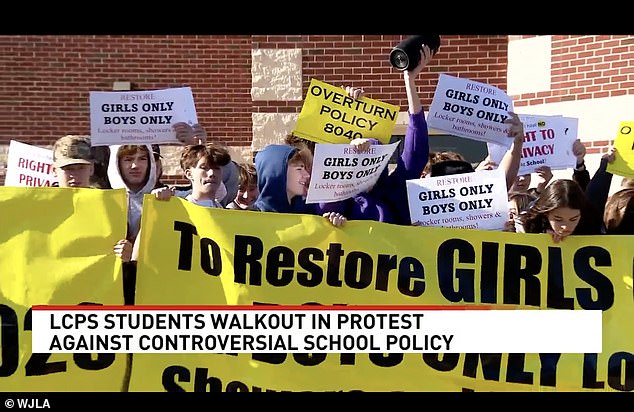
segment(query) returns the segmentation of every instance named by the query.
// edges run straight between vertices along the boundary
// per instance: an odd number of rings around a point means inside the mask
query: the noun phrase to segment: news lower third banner
[[[226,353],[264,353],[268,352],[297,353],[307,352],[316,353],[485,353],[508,352],[542,353],[558,352],[571,353],[602,352],[602,312],[598,310],[462,310],[460,306],[431,308],[412,306],[359,307],[280,306],[266,308],[259,306],[178,307],[140,307],[129,309],[118,307],[81,308],[74,306],[35,306],[33,310],[32,350],[39,353]]]
[[[602,311],[602,352],[566,353],[549,352],[531,353],[424,353],[319,353],[315,349],[302,353],[269,352],[265,353],[135,353],[130,380],[130,391],[249,391],[272,390],[297,391],[468,391],[634,391],[634,335],[626,326],[634,314],[632,284],[634,257],[630,236],[576,236],[554,245],[549,235],[427,227],[406,227],[366,221],[350,221],[338,229],[319,216],[207,209],[176,198],[161,202],[147,196],[144,205],[140,259],[138,263],[136,305],[203,305],[314,305],[337,306],[373,305],[437,305],[510,310],[571,310]]]

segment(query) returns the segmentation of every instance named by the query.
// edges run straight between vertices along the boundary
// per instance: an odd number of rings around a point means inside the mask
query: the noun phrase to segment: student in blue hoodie
[[[305,204],[305,198],[309,184],[310,176],[307,166],[312,158],[310,151],[285,144],[272,144],[265,147],[256,154],[255,161],[259,194],[253,206],[257,210],[267,212],[311,214],[318,214],[315,205]],[[341,213],[333,212],[328,212],[321,214],[335,226],[340,226],[344,224],[346,219]]]
[[[394,224],[407,225],[411,224],[408,202],[406,181],[419,178],[427,162],[429,154],[428,129],[423,109],[417,91],[415,80],[418,75],[431,59],[436,52],[425,45],[421,49],[421,58],[418,66],[409,71],[404,71],[403,74],[408,102],[409,121],[404,141],[404,150],[397,162],[396,168],[389,174],[387,167],[372,188],[343,201],[324,203],[320,203],[317,207],[317,213],[338,213],[350,220],[372,220]],[[369,145],[379,143],[374,139],[355,139],[351,143],[361,151]],[[348,94],[354,98],[360,98],[363,90],[347,88]]]

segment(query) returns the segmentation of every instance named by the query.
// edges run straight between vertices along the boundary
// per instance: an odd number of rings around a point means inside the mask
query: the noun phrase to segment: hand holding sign
[[[535,171],[537,178],[537,184],[536,188],[538,193],[541,193],[545,188],[553,177],[552,169],[548,166],[539,166]]]
[[[634,134],[632,131],[634,127],[634,122],[621,122],[617,136],[614,143],[615,152],[614,155],[615,157],[613,162],[609,162],[606,170],[613,174],[625,177],[634,178]]]
[[[524,138],[524,125],[520,118],[516,113],[512,112],[508,112],[510,117],[503,122],[510,125],[508,133],[508,136],[513,138],[517,141],[522,141]]]
[[[495,162],[491,160],[490,156],[488,156],[482,161],[481,161],[475,169],[475,171],[486,170],[493,170],[497,168],[498,164]]]
[[[323,214],[323,217],[327,219],[333,226],[339,227],[343,225],[347,220],[346,217],[336,212],[327,212]]]
[[[207,139],[206,131],[200,124],[196,124],[192,126],[184,122],[177,122],[172,127],[176,134],[176,138],[185,145],[205,144]]]
[[[346,90],[346,94],[351,97],[355,99],[359,99],[363,97],[364,93],[364,89],[360,88],[355,88],[351,86],[342,86],[341,85],[342,89]]]
[[[572,151],[577,160],[577,166],[581,166],[584,162],[584,158],[586,154],[586,148],[584,144],[578,139],[576,139],[573,144]]]
[[[356,153],[360,153],[367,152],[372,144],[372,141],[369,139],[357,138],[350,142],[350,145],[354,147],[356,152]]]
[[[601,157],[603,157],[607,160],[608,164],[608,165],[612,163],[616,160],[617,156],[617,151],[616,147],[611,147],[607,150],[609,151]]]

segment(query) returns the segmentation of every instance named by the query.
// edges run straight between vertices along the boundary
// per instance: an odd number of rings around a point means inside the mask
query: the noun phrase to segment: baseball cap
[[[58,139],[53,146],[53,162],[56,167],[62,167],[73,164],[92,164],[93,158],[91,148],[90,136],[72,135],[67,135]]]

